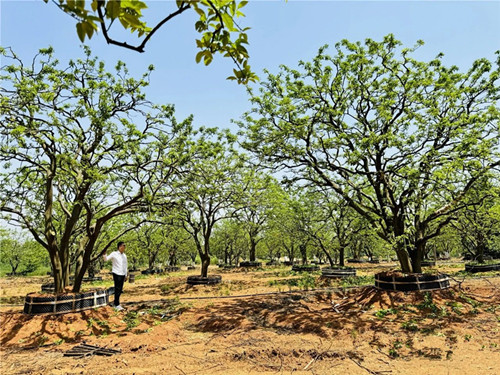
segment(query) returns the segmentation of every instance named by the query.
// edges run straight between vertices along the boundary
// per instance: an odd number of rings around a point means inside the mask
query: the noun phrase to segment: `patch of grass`
[[[93,327],[95,320],[93,318],[89,318],[87,322],[87,328],[89,329]]]
[[[160,289],[162,293],[167,293],[171,292],[174,288],[174,286],[170,284],[164,284],[162,285],[161,285]]]
[[[453,312],[458,315],[462,315],[462,311],[460,310],[464,307],[463,306],[461,303],[454,301],[447,301],[445,304],[450,307]]]
[[[96,320],[97,325],[103,328],[109,329],[110,328],[109,326],[109,322],[105,320]]]
[[[421,310],[430,310],[432,316],[439,316],[441,311],[438,306],[434,303],[432,295],[432,293],[428,292],[427,291],[424,295],[424,299],[423,300],[420,304],[416,305],[417,308]]]
[[[377,318],[382,319],[391,314],[397,314],[398,312],[398,310],[394,308],[389,308],[391,309],[382,309],[375,312],[374,314]]]
[[[38,340],[38,346],[44,346],[45,344],[49,339],[46,335],[41,336]]]
[[[352,276],[342,279],[339,286],[344,287],[349,287],[365,285],[373,285],[374,283],[374,277],[373,275],[371,276]]]
[[[140,321],[138,317],[138,313],[134,311],[130,311],[128,312],[127,312],[123,319],[127,326],[127,330],[132,330],[130,329],[134,328],[140,324]]]
[[[298,280],[298,285],[301,289],[305,290],[312,289],[316,288],[317,284],[316,283],[316,278],[313,276],[309,274],[305,274],[299,279]]]
[[[405,322],[401,323],[401,328],[407,331],[415,332],[418,331],[418,327],[416,323],[413,319],[412,319],[407,322]]]
[[[398,358],[400,355],[398,351],[398,349],[401,349],[403,345],[399,340],[396,340],[389,349],[389,356],[393,358]]]

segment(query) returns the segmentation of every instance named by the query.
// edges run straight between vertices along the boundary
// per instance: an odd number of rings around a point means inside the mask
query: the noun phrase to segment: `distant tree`
[[[478,185],[464,201],[469,203],[465,209],[461,211],[453,225],[456,229],[466,257],[481,263],[485,261],[485,255],[492,250],[494,242],[500,240],[500,187],[493,184],[491,179],[484,177]]]
[[[346,202],[327,190],[308,189],[302,192],[301,196],[301,200],[303,208],[302,219],[303,224],[302,229],[305,233],[319,248],[328,260],[331,266],[334,266],[334,260],[337,259],[340,266],[345,266],[345,258],[346,250],[356,234],[361,230],[358,216]]]
[[[214,234],[212,238],[214,253],[219,259],[223,260],[223,264],[233,265],[237,265],[240,258],[245,256],[248,251],[246,251],[248,247],[248,238],[247,234],[242,223],[236,219],[226,219],[214,228]]]
[[[11,269],[11,274],[16,275],[19,267],[23,260],[24,253],[25,253],[20,240],[19,234],[15,234],[6,230],[2,230],[0,233],[0,263],[9,265]]]
[[[143,10],[147,8],[147,2],[136,0],[129,1],[115,0],[99,0],[85,1],[63,0],[52,0],[59,8],[76,19],[76,29],[78,36],[83,43],[86,38],[91,38],[100,30],[107,43],[139,52],[144,52],[147,43],[159,29],[176,17],[187,11],[194,11],[198,15],[194,27],[201,37],[195,41],[200,50],[196,56],[196,62],[203,60],[205,65],[209,65],[213,61],[214,54],[219,53],[232,59],[237,68],[233,70],[234,75],[227,78],[240,83],[246,83],[257,80],[257,76],[252,72],[248,62],[249,54],[244,44],[248,44],[247,28],[241,28],[235,20],[240,17],[244,17],[243,9],[248,1],[224,0],[216,0],[178,1],[162,2],[166,9],[171,8],[170,14],[167,10],[165,17],[152,27],[144,19]],[[128,30],[140,40],[136,45],[115,39],[111,34],[112,25]]]
[[[0,230],[0,264],[7,264],[10,266],[12,275],[30,273],[36,271],[37,268],[45,263],[47,259],[44,250],[39,244],[34,241],[29,239],[26,234],[4,230]]]
[[[212,235],[216,224],[225,219],[234,217],[236,210],[235,206],[241,195],[241,173],[244,166],[244,160],[235,148],[235,137],[228,132],[215,129],[207,129],[201,128],[198,137],[194,142],[192,155],[185,166],[189,173],[184,174],[177,179],[174,186],[175,198],[178,203],[177,210],[179,214],[178,219],[182,224],[185,230],[192,236],[201,260],[201,276],[206,277],[212,254],[210,248]]]
[[[43,49],[30,65],[24,64],[11,50],[1,49],[4,65],[1,70],[0,105],[0,161],[3,167],[0,171],[0,211],[2,218],[27,230],[49,252],[57,292],[61,292],[69,283],[71,246],[77,243],[80,249],[82,263],[74,282],[73,291],[79,291],[84,274],[90,263],[96,243],[108,225],[121,216],[150,210],[154,199],[170,180],[183,160],[190,158],[184,144],[191,130],[191,119],[177,124],[172,106],[155,106],[146,99],[143,91],[153,67],[138,80],[129,76],[125,64],[118,62],[113,73],[107,72],[103,62],[92,56],[89,49],[85,47],[85,58],[70,62],[66,67],[60,68],[58,61],[53,59],[53,49]],[[99,249],[99,255],[103,253],[122,235],[134,227],[131,223],[122,233],[118,233]]]
[[[247,139],[243,146],[256,153],[269,168],[290,172],[292,181],[302,180],[331,189],[376,228],[379,236],[393,246],[404,272],[421,272],[421,264],[427,242],[438,235],[464,205],[463,200],[481,177],[500,165],[500,143],[498,98],[500,91],[500,61],[476,60],[468,71],[460,72],[456,66],[447,67],[441,62],[442,54],[427,63],[410,57],[416,48],[398,48],[402,44],[389,34],[381,43],[367,39],[364,45],[344,40],[336,45],[336,56],[328,56],[323,46],[312,62],[300,62],[300,69],[294,69],[283,66],[278,74],[267,74],[267,81],[262,84],[260,94],[252,97],[254,109],[246,115],[241,126],[246,129]]]
[[[258,171],[251,167],[244,170],[242,179],[243,189],[241,199],[237,204],[239,208],[237,217],[248,236],[250,248],[249,249],[249,261],[256,261],[256,252],[257,246],[263,239],[262,235],[269,220],[269,217],[273,214],[273,210],[282,200],[283,191],[276,180],[271,176]]]

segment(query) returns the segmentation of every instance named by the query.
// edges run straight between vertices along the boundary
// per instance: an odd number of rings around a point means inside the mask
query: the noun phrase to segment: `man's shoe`
[[[115,307],[116,312],[117,311],[121,311],[125,309],[120,305],[116,306]]]

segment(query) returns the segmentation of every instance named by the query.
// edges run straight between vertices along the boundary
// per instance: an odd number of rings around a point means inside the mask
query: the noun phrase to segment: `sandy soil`
[[[185,282],[186,276],[198,271],[180,272],[165,276],[150,276],[126,285],[122,299],[126,310],[118,313],[109,307],[62,315],[29,316],[22,313],[22,306],[4,306],[0,308],[0,374],[301,374],[457,374],[500,374],[500,276],[475,279],[455,279],[450,289],[425,293],[386,292],[370,287],[355,289],[336,289],[336,283],[317,282],[315,291],[286,286],[280,281],[301,276],[290,276],[286,268],[246,272],[238,271],[224,272],[222,285],[189,287]],[[47,278],[0,279],[0,296],[11,303],[21,300],[26,293],[37,290]],[[64,353],[81,342],[121,350],[121,354],[111,356],[63,357]],[[356,265],[359,275],[368,275],[390,266]],[[213,268],[212,273],[223,272]]]

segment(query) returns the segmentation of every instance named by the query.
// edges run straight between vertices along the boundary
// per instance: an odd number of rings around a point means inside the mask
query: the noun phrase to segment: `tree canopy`
[[[321,48],[312,62],[300,62],[297,69],[282,66],[278,74],[267,73],[267,81],[261,84],[260,94],[252,96],[253,110],[246,114],[241,124],[247,137],[244,146],[259,156],[268,167],[289,172],[293,181],[302,180],[331,190],[344,199],[353,209],[378,228],[379,236],[394,246],[404,272],[419,272],[425,244],[450,222],[455,212],[464,206],[463,199],[486,173],[500,165],[499,97],[500,61],[476,60],[468,71],[461,73],[456,66],[446,67],[442,61],[442,54],[427,62],[417,60],[411,56],[424,43],[419,41],[414,48],[403,48],[393,35],[388,35],[380,42],[368,39],[363,43],[344,40],[335,45],[336,56],[326,55],[327,46]]]
[[[70,248],[77,247],[81,253],[82,265],[75,278],[74,290],[78,291],[80,283],[99,237],[109,223],[123,215],[151,210],[153,200],[167,185],[182,163],[189,157],[186,145],[191,129],[191,118],[179,123],[174,119],[174,106],[156,106],[149,102],[142,91],[147,84],[152,67],[139,79],[131,78],[124,63],[118,62],[113,73],[106,71],[104,62],[92,57],[89,49],[85,48],[85,58],[69,62],[68,66],[59,67],[59,62],[53,58],[53,50],[42,49],[31,65],[26,65],[10,50],[2,50],[4,61],[11,61],[1,69],[0,108],[0,161],[3,167],[0,173],[0,214],[11,223],[27,229],[50,254],[57,291],[61,291],[69,282]],[[122,232],[100,248],[102,254]],[[130,222],[124,231],[132,230],[136,223]]]

